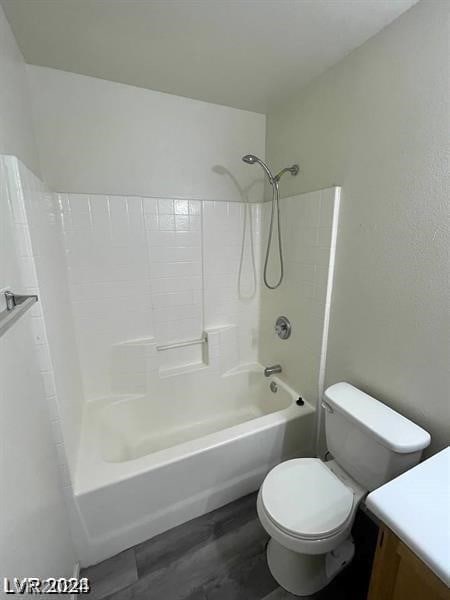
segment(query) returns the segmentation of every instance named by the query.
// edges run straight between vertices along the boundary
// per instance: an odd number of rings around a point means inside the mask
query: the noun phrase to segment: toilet
[[[423,451],[430,443],[430,434],[390,408],[348,383],[342,382],[331,386],[325,391],[322,405],[325,409],[325,429],[328,452],[333,460],[323,461],[317,458],[300,458],[286,461],[278,465],[268,473],[259,491],[257,502],[258,515],[262,525],[270,536],[267,551],[268,566],[273,576],[282,587],[294,595],[303,596],[312,594],[323,588],[352,560],[355,551],[351,530],[358,507],[368,493],[417,464]]]

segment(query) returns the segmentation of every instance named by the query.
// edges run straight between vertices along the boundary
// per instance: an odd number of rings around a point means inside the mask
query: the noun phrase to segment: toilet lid
[[[348,487],[318,459],[303,458],[286,461],[275,467],[268,475],[264,481],[261,490],[261,499],[267,515],[279,528],[291,535],[298,537],[315,539],[329,536],[341,528],[351,514],[354,502],[354,495],[352,490]]]

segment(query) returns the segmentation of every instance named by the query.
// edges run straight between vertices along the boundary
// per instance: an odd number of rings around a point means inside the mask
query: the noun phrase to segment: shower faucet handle
[[[275,331],[279,338],[283,340],[290,338],[292,328],[291,324],[288,318],[284,316],[281,316],[277,318],[275,325]]]

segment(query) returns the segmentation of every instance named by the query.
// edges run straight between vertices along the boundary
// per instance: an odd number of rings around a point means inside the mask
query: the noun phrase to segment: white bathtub
[[[151,397],[143,396],[112,398],[88,403],[85,410],[77,471],[74,482],[76,541],[79,557],[83,566],[96,563],[124,549],[253,491],[258,488],[268,470],[281,461],[294,456],[308,456],[312,454],[314,431],[314,409],[306,402],[301,406],[297,405],[298,394],[278,378],[264,378],[260,365],[252,365],[221,376],[202,371],[161,379]],[[275,394],[268,388],[272,381],[277,384],[279,390]]]

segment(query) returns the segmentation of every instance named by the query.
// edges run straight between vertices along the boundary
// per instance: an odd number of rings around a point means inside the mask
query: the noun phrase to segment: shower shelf
[[[186,347],[188,346],[202,344],[207,342],[207,335],[204,335],[200,338],[170,343],[168,344],[156,346],[156,351],[164,351],[172,349]]]
[[[0,312],[0,337],[34,305],[38,300],[38,295],[21,295],[15,294],[10,291],[5,291],[4,295],[6,303],[6,309]]]

